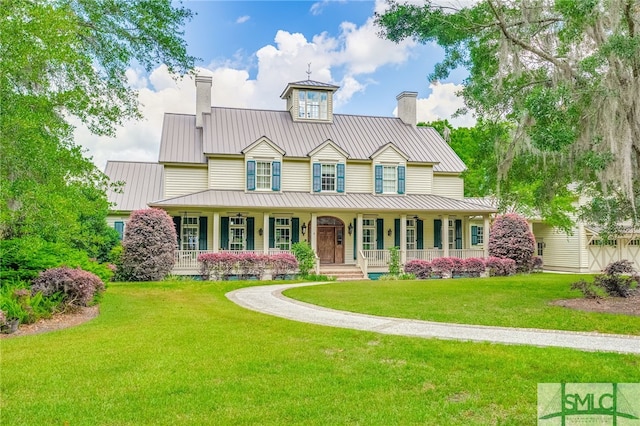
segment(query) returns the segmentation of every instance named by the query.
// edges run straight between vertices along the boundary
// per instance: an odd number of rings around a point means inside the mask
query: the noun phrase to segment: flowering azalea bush
[[[272,269],[272,275],[273,279],[279,278],[279,277],[283,278],[287,275],[291,275],[297,270],[298,266],[298,262],[296,258],[292,255],[288,253],[278,253],[280,254],[271,255],[269,259],[269,263]]]
[[[486,266],[489,270],[489,276],[507,276],[512,275],[516,273],[516,265],[514,259],[502,258],[492,256],[487,259],[485,263]]]
[[[266,266],[269,261],[269,256],[262,254],[249,252],[247,253],[242,253],[238,255],[238,260],[237,265],[238,275],[243,279],[247,279],[250,277],[255,277],[258,279],[262,278]]]
[[[145,209],[132,212],[126,228],[122,244],[123,250],[121,258],[121,268],[120,275],[123,280],[134,281],[155,281],[163,279],[173,268],[175,261],[175,256],[177,236],[173,221],[165,211],[158,209]]]
[[[227,280],[234,270],[238,262],[238,255],[230,252],[219,252],[217,253],[203,253],[199,255],[197,259],[200,264],[200,274],[203,280],[208,280],[212,278],[215,280]]]
[[[484,273],[486,268],[484,259],[480,258],[468,258],[464,260],[464,271],[471,277],[480,277],[482,273]]]
[[[532,258],[534,254],[536,245],[534,236],[529,228],[527,221],[523,217],[516,214],[505,214],[496,218],[491,228],[489,239],[489,255],[495,257],[512,259],[515,263],[517,272],[529,272],[532,265]]]
[[[537,256],[533,256],[531,262],[531,272],[539,273],[543,271],[543,261],[542,257]]]
[[[456,257],[450,257],[451,262],[453,266],[452,269],[452,275],[460,276],[466,273],[465,267],[464,260]]]
[[[448,257],[435,258],[431,263],[432,269],[435,275],[439,277],[450,277],[452,273],[454,266],[454,262]]]
[[[273,255],[266,255],[258,253],[246,252],[236,253],[227,251],[216,253],[204,253],[199,255],[197,259],[200,264],[200,274],[204,280],[214,279],[215,280],[228,280],[230,276],[235,274],[242,279],[247,279],[253,277],[261,280],[267,267],[272,268],[272,278],[283,277],[295,273],[298,267],[298,263],[296,259],[293,255],[286,253],[281,253]]]
[[[431,277],[432,271],[432,267],[430,262],[425,260],[415,259],[408,262],[404,265],[404,272],[408,274],[413,274],[418,279],[427,279]]]
[[[32,294],[42,293],[43,296],[50,297],[57,293],[61,293],[63,303],[69,306],[89,306],[99,294],[103,292],[105,288],[103,281],[96,275],[87,271],[65,267],[46,269],[36,278],[33,281],[31,289]]]

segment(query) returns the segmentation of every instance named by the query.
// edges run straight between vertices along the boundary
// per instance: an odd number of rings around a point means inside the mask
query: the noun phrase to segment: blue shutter
[[[337,193],[341,193],[345,192],[345,164],[341,163],[337,163]]]
[[[229,250],[229,217],[220,217],[220,248],[225,250]]]
[[[423,220],[417,219],[416,222],[416,246],[418,250],[420,250],[424,249],[424,241],[423,237],[424,231],[424,225]]]
[[[246,220],[246,250],[254,250],[255,242],[255,235],[254,237],[255,231],[255,222],[253,217],[247,217]]]
[[[277,161],[273,161],[275,162],[272,162],[272,190],[275,191],[280,191],[281,173],[281,162]]]
[[[384,219],[380,218],[376,219],[376,227],[377,249],[380,250],[384,249]]]
[[[383,166],[381,165],[376,165],[375,168],[375,193],[379,194],[383,192]]]
[[[434,222],[434,247],[440,249],[442,249],[442,220],[440,219],[435,219]]]
[[[291,233],[291,244],[293,244],[299,242],[299,233],[300,227],[299,218],[292,218],[291,221],[291,228],[292,226]]]
[[[199,250],[207,250],[207,227],[208,229],[207,222],[207,217],[199,217]]]
[[[247,183],[247,190],[255,190],[256,184],[256,162],[252,160],[253,161],[247,161],[247,175],[246,179]]]
[[[460,219],[456,219],[455,222],[455,248],[458,249],[462,249],[462,220]]]
[[[275,218],[271,217],[269,219],[269,248],[275,248]]]
[[[114,228],[118,233],[120,242],[121,240],[122,242],[124,235],[124,222],[120,221],[116,221],[115,223],[114,221]]]
[[[405,170],[406,172],[405,166],[398,166],[397,169],[397,184],[398,194],[404,194],[405,192]]]
[[[400,225],[400,219],[395,219],[394,222],[394,229],[395,233],[394,238],[394,243],[395,247],[400,247],[400,236],[401,238],[400,232],[401,234]]]
[[[476,226],[472,226],[471,229],[471,244],[473,245],[477,245],[478,243],[478,227]]]
[[[320,192],[321,190],[321,164],[319,163],[314,163],[313,166],[313,191],[316,192]]]
[[[181,249],[181,243],[180,245],[181,237],[181,217],[179,216],[174,216],[173,218],[174,226],[176,230],[177,242],[178,249]]]

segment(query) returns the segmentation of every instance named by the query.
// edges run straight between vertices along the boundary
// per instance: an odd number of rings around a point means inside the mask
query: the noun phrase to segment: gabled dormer
[[[316,122],[333,123],[333,94],[339,87],[334,85],[310,80],[305,80],[297,82],[289,83],[280,97],[286,100],[287,104],[286,108],[290,113],[293,121]]]

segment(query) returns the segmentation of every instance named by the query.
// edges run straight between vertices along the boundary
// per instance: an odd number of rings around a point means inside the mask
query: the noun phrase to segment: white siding
[[[406,194],[431,194],[433,186],[433,168],[430,166],[426,166],[408,165],[406,171]]]
[[[164,195],[166,198],[189,194],[207,189],[207,169],[203,168],[164,166]]]
[[[209,159],[209,189],[245,190],[245,161],[242,159],[223,159],[216,158],[212,159]]]
[[[128,222],[129,218],[128,214],[127,216],[119,215],[108,215],[106,218],[107,225],[110,227],[114,228],[115,221]]]
[[[384,163],[403,164],[406,162],[405,158],[400,155],[396,150],[391,147],[388,147],[380,153],[374,159],[375,163]]]
[[[280,153],[275,150],[269,143],[263,141],[254,147],[245,154],[247,158],[263,158],[279,160],[281,159]]]
[[[345,176],[346,174],[346,193],[369,193],[373,192],[373,176],[370,164],[362,163],[348,163],[346,166]]]
[[[572,272],[586,272],[584,267],[580,267],[582,263],[580,259],[584,250],[580,243],[581,239],[578,231],[572,235],[568,235],[547,225],[535,223],[533,227],[534,235],[537,242],[542,241],[545,245],[543,255],[544,269]]]
[[[311,182],[309,166],[309,162],[305,161],[288,161],[284,160],[282,167],[282,191],[286,191],[309,192],[311,189]]]
[[[463,180],[460,176],[433,175],[433,194],[456,199],[464,199],[464,185]]]
[[[340,162],[344,162],[345,158],[339,151],[335,149],[332,145],[328,144],[320,150],[314,154],[311,158],[311,162],[324,162],[331,161]]]

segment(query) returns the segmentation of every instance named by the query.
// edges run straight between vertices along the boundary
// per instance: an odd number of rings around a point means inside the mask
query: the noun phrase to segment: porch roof
[[[226,190],[206,190],[190,194],[151,202],[148,206],[165,208],[176,207],[219,208],[257,208],[282,210],[286,209],[334,211],[341,210],[376,212],[388,211],[417,213],[422,212],[456,212],[473,214],[497,212],[495,208],[466,201],[443,197],[436,195],[377,195],[369,193],[329,194],[314,194],[306,192],[286,192],[278,193],[250,192]]]

